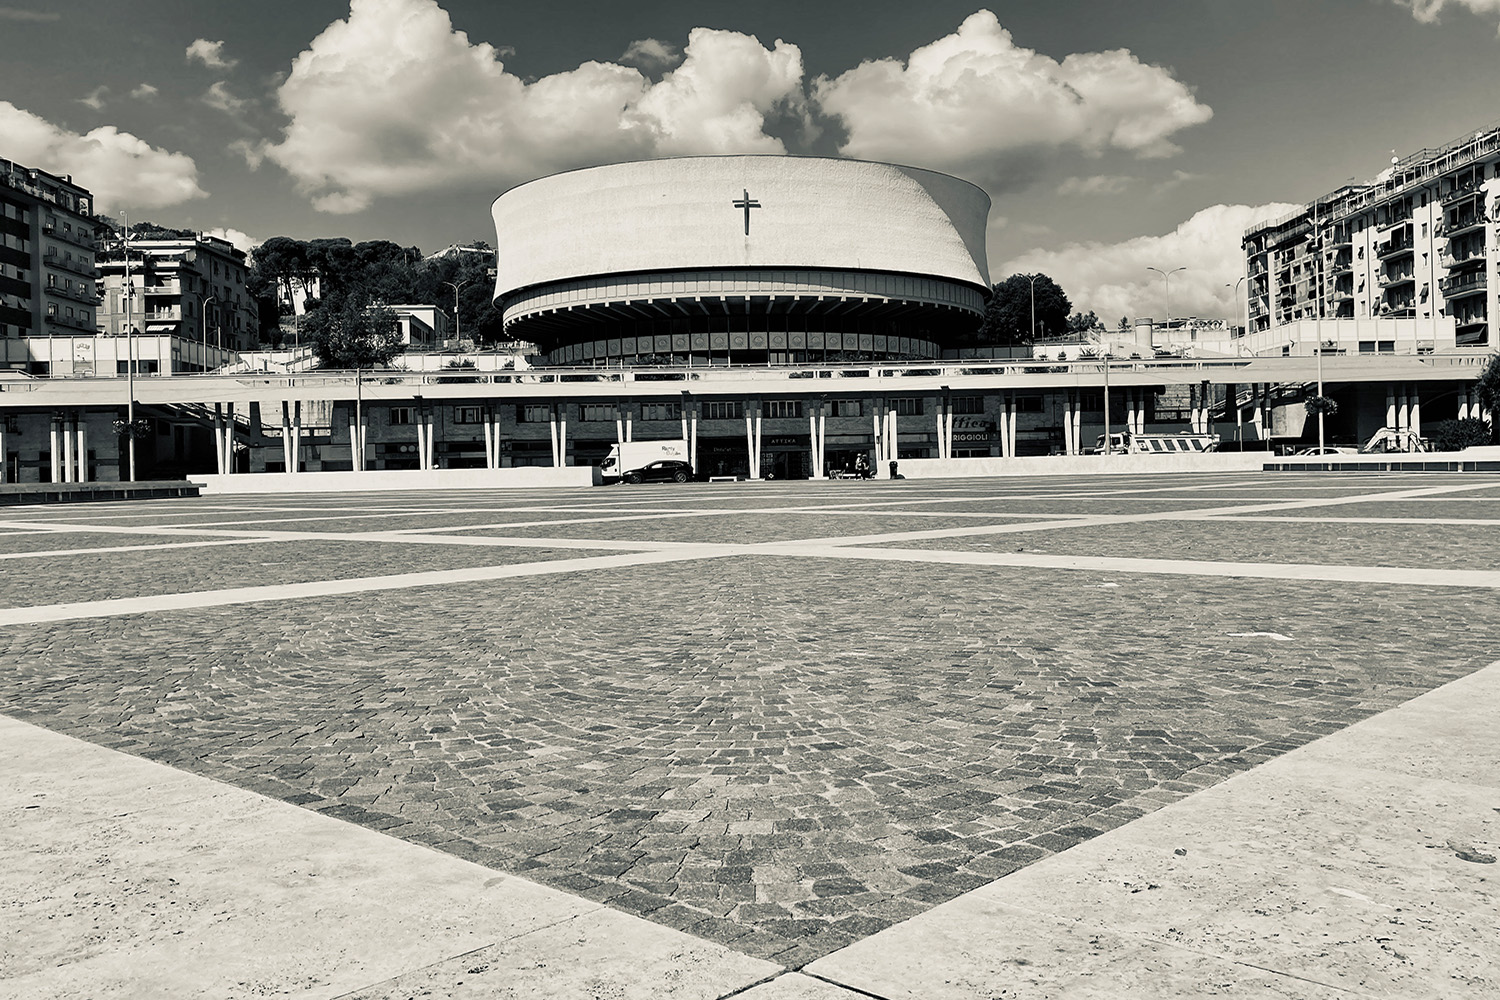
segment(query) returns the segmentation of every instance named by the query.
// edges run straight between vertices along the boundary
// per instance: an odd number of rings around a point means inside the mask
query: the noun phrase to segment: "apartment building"
[[[73,183],[70,176],[60,176],[0,158],[0,339],[45,337],[94,333],[99,303],[94,236],[93,199],[89,191]]]
[[[1257,334],[1305,320],[1362,319],[1453,319],[1457,348],[1493,348],[1500,345],[1500,332],[1492,330],[1492,319],[1499,315],[1500,211],[1500,126],[1492,126],[1434,149],[1424,149],[1392,160],[1391,167],[1370,182],[1340,187],[1290,214],[1248,229],[1243,240],[1248,288],[1249,334]],[[1443,348],[1435,342],[1416,344],[1419,352]]]
[[[246,289],[246,254],[220,238],[199,235],[185,237],[129,240],[128,247],[129,283],[127,287],[127,248],[124,240],[112,238],[98,257],[105,302],[100,312],[100,331],[113,337],[126,334],[128,306],[129,324],[142,334],[171,335],[185,341],[196,341],[214,350],[245,351],[258,344],[257,304]],[[133,289],[133,297],[127,304],[126,287]]]

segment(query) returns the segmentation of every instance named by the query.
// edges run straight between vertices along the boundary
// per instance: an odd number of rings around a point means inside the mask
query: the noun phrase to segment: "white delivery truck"
[[[618,482],[635,483],[658,481],[688,482],[693,476],[687,440],[633,441],[613,445],[608,455],[598,467],[600,482],[605,484]]]

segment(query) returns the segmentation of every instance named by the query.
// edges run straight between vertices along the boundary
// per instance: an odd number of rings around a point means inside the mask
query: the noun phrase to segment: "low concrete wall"
[[[1233,472],[1260,471],[1270,456],[1262,451],[1196,454],[1156,454],[1097,456],[1035,456],[1008,458],[905,459],[899,462],[899,474],[911,479],[977,477],[1208,472]]]
[[[593,468],[588,466],[564,467],[528,467],[505,469],[460,469],[276,473],[192,476],[192,481],[204,485],[204,495],[298,493],[334,493],[427,490],[485,490],[542,487],[554,488],[589,487],[593,482]]]

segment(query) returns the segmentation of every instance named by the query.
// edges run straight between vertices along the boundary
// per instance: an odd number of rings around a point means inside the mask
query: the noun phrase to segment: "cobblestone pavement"
[[[1126,573],[1088,566],[1087,555],[1139,555],[1192,562],[1260,557],[1268,561],[1498,570],[1497,477],[1298,475],[768,485],[519,493],[511,504],[468,494],[255,499],[31,509],[0,518],[0,605],[10,607],[263,583],[400,575],[438,567],[519,565],[596,553],[534,547],[547,531],[528,527],[528,548],[454,536],[465,525],[575,520],[555,537],[606,539],[615,550],[691,540],[703,559],[213,607],[171,604],[147,613],[0,628],[0,712],[197,772],[577,893],[793,967],[1495,660],[1500,576],[1472,588]],[[894,535],[884,546],[1079,553],[1076,570],[841,559],[835,548],[786,540],[847,538]],[[246,544],[99,554],[37,549],[38,540],[73,538],[85,549],[194,541],[198,509]],[[1339,521],[1233,521],[1236,509],[1392,494],[1394,499],[1246,513]],[[1395,507],[1473,521],[1459,526],[1347,521]],[[347,541],[267,535],[307,532],[359,533]],[[977,527],[1006,533],[904,538],[901,532],[967,532]],[[652,511],[700,516],[603,521]],[[108,524],[131,533],[59,531]]]

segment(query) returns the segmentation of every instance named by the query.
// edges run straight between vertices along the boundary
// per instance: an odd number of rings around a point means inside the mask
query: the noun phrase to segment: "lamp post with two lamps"
[[[1179,271],[1187,270],[1186,265],[1166,270],[1148,265],[1146,269],[1163,275],[1165,284],[1165,301],[1164,306],[1166,315],[1165,322],[1169,338],[1170,338],[1170,276]]]
[[[454,289],[454,299],[455,303],[454,312],[455,334],[455,341],[461,340],[461,323],[459,315],[459,293],[460,289],[475,280],[471,278],[458,283],[444,281],[441,283]]]

